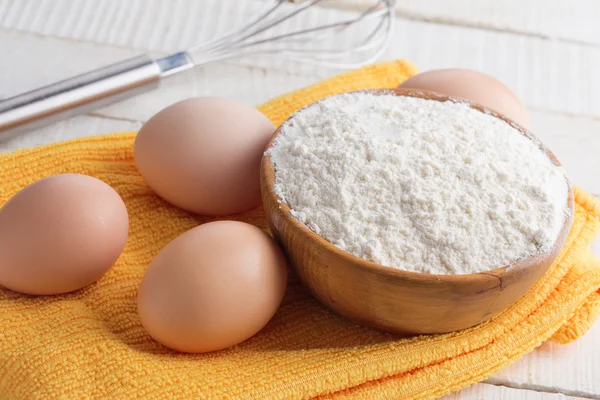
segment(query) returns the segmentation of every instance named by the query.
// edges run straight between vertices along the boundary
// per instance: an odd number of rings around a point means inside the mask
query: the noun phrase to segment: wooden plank
[[[259,8],[260,4],[252,0],[230,1],[208,0],[199,1],[191,0],[182,0],[175,2],[160,0],[91,0],[74,2],[70,0],[18,0],[0,0],[0,27],[79,41],[86,41],[122,47],[155,51],[175,51],[191,47],[243,23],[251,12]]]
[[[46,127],[2,141],[0,141],[0,152],[12,151],[13,150],[33,147],[54,142],[95,135],[117,132],[138,130],[141,126],[141,122],[110,119],[103,117],[88,116],[84,115],[68,119]]]
[[[546,343],[528,355],[499,372],[493,377],[486,381],[490,383],[519,387],[541,391],[554,391],[560,389],[560,392],[570,395],[596,399],[600,399],[600,382],[598,378],[600,374],[600,322],[597,322],[589,332],[578,340],[566,345],[561,345],[553,343]]]
[[[600,25],[596,23],[600,10],[600,4],[594,0],[505,0],[500,2],[491,0],[405,0],[396,2],[396,16],[408,19],[469,27],[586,44],[600,44]],[[43,1],[35,0],[19,0],[22,4],[9,0],[1,0],[0,5],[0,15],[3,26],[29,30],[33,27],[45,34],[81,38],[84,31],[90,37],[96,34],[112,44],[127,43],[133,34],[133,29],[139,21],[145,21],[146,12],[154,9],[161,12],[156,31],[161,32],[161,24],[172,19],[169,14],[176,15],[181,27],[176,27],[183,36],[182,45],[191,43],[212,30],[210,26],[195,25],[194,21],[200,13],[215,15],[221,11],[216,3],[207,5],[197,1],[175,2],[170,8],[164,0],[156,0],[144,7],[142,1],[94,1],[70,2],[66,0]],[[355,10],[373,3],[373,0],[334,0],[326,2],[326,7]],[[60,15],[63,9],[71,9],[67,23],[59,25],[54,22]],[[95,26],[84,28],[87,20],[95,20]],[[43,16],[50,16],[48,23],[42,23]],[[179,18],[183,14],[188,18]]]
[[[600,160],[598,156],[600,152],[600,119],[592,119],[532,110],[531,115],[533,131],[540,140],[553,151],[564,167],[573,182],[589,191],[600,199],[600,181],[596,175],[600,168]]]
[[[112,63],[131,57],[138,53],[134,50],[114,47],[85,42],[66,41],[53,38],[47,38],[15,31],[0,30],[0,48],[2,52],[0,67],[0,99],[12,96],[45,85]]]
[[[397,15],[408,18],[444,24],[461,25],[502,32],[525,35],[597,46],[600,42],[600,26],[597,22],[600,14],[600,3],[594,0],[578,0],[574,1],[562,0],[508,0],[500,1],[484,0],[431,0],[427,1],[409,0],[397,2],[396,7]]]
[[[564,396],[563,394],[554,392],[541,392],[530,390],[520,389],[502,386],[497,386],[483,383],[475,385],[455,393],[444,396],[440,400],[523,400],[581,400],[582,398],[578,397]]]
[[[477,69],[497,77],[515,90],[528,105],[536,109],[558,111],[581,115],[600,116],[600,77],[596,71],[600,70],[600,47],[546,40],[542,38],[457,26],[436,24],[399,17],[392,44],[383,58],[388,59],[405,57],[412,60],[422,69],[457,67]],[[229,2],[207,0],[200,5],[192,0],[179,0],[174,7],[166,7],[163,0],[133,0],[126,2],[115,0],[72,2],[68,0],[54,0],[50,8],[45,4],[40,7],[31,5],[37,0],[23,0],[19,2],[0,0],[2,7],[8,10],[0,19],[0,27],[15,29],[74,40],[82,40],[122,47],[161,52],[178,50],[206,40],[231,26],[241,23],[259,2],[252,0]],[[303,67],[284,61],[257,57],[243,62],[271,70],[276,69],[297,75],[323,76],[335,72],[312,67]],[[308,12],[296,23],[310,25],[355,16],[355,12],[330,9],[316,9]],[[349,31],[348,40],[365,37],[365,29],[357,28]],[[125,20],[123,14],[131,17]]]
[[[502,1],[486,0],[404,0],[396,2],[396,15],[408,19],[444,24],[473,27],[483,29],[590,45],[594,46],[600,44],[600,25],[596,22],[600,13],[600,3],[594,0],[506,0]],[[357,3],[373,4],[373,0],[337,0],[326,3],[328,7],[353,9],[357,7]]]

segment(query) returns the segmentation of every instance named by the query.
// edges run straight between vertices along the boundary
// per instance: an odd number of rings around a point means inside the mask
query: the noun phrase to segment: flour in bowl
[[[405,96],[357,92],[330,97],[303,109],[285,123],[273,145],[267,152],[275,166],[275,193],[290,206],[292,215],[335,246],[361,258],[403,270],[441,274],[463,274],[485,271],[507,265],[525,257],[548,249],[558,237],[566,215],[568,189],[563,169],[555,166],[536,143],[499,118],[473,109],[464,103],[429,100]]]

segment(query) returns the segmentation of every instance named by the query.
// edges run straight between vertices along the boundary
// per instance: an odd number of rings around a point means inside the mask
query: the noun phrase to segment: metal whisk
[[[394,27],[393,7],[396,0],[385,0],[359,1],[363,8],[346,20],[334,21],[319,25],[292,29],[288,26],[302,14],[325,0],[271,0],[266,2],[259,11],[248,19],[248,23],[204,44],[158,59],[143,55],[111,65],[10,98],[0,102],[0,140],[14,134],[70,116],[87,112],[92,110],[157,87],[161,79],[190,68],[234,58],[262,55],[274,55],[281,59],[320,66],[346,69],[355,68],[372,62],[380,56],[389,43]],[[368,23],[364,36],[356,37],[347,34],[362,23]]]

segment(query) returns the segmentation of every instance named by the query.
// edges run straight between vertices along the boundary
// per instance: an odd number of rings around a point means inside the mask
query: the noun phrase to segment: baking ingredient
[[[495,78],[477,71],[465,69],[438,69],[418,74],[404,81],[399,87],[433,91],[449,96],[465,99],[477,103],[500,113],[527,129],[531,129],[529,115],[525,106],[509,88]]]
[[[281,303],[286,287],[286,263],[283,253],[273,239],[253,225],[235,221],[218,221],[201,225],[182,234],[163,248],[150,265],[141,283],[138,296],[138,308],[141,321],[148,333],[160,343],[175,350],[194,353],[214,351],[235,345],[251,337],[264,327],[272,317]]]
[[[12,197],[0,210],[0,285],[12,290],[28,294],[43,295],[66,293],[82,288],[98,280],[114,263],[123,251],[128,236],[128,214],[122,199],[109,185],[93,177],[76,174],[63,174],[45,178],[29,185]]]
[[[275,165],[275,193],[292,208],[291,214],[334,245],[355,255],[384,265],[410,271],[445,274],[466,274],[498,268],[532,254],[547,250],[557,238],[564,222],[568,188],[562,168],[556,166],[537,144],[501,119],[474,109],[462,102],[429,100],[383,92],[377,93],[356,92],[330,97],[301,110],[285,123],[267,154]]]
[[[154,116],[142,127],[135,140],[134,153],[137,167],[147,183],[159,196],[176,206],[194,213],[209,215],[224,215],[246,211],[260,205],[260,162],[263,151],[274,131],[274,126],[266,117],[254,108],[228,99],[206,97],[183,100],[168,107]]]

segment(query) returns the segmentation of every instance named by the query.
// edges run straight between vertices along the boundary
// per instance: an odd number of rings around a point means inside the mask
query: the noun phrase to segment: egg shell
[[[197,353],[214,351],[235,345],[253,336],[265,326],[273,316],[281,303],[286,287],[287,270],[284,255],[275,241],[255,226],[237,221],[217,221],[198,226],[177,237],[161,250],[151,263],[141,282],[138,295],[138,310],[142,325],[153,338],[167,347],[183,352]]]
[[[45,178],[26,187],[11,198],[0,210],[0,285],[17,292],[36,295],[62,294],[82,288],[98,280],[118,259],[126,243],[128,232],[128,213],[120,196],[107,184],[93,177],[75,174],[63,174]]]
[[[480,72],[466,69],[438,69],[424,72],[411,77],[397,87],[432,91],[449,96],[469,100],[498,112],[527,129],[531,127],[529,114],[525,106],[511,89],[495,78]]]
[[[263,152],[275,128],[271,122],[255,108],[224,98],[201,98],[191,98],[174,104],[161,111],[145,123],[137,135],[134,146],[134,154],[137,167],[146,182],[159,196],[176,206],[193,213],[208,215],[223,215],[244,212],[261,204],[260,187],[260,163]]]

